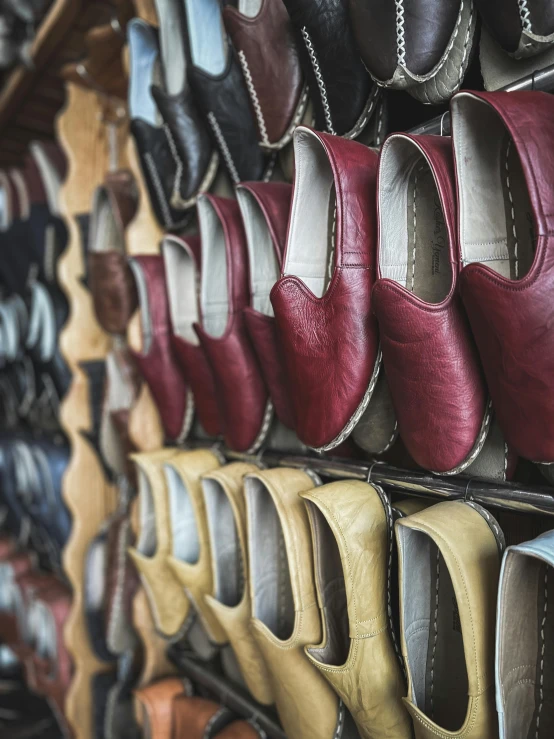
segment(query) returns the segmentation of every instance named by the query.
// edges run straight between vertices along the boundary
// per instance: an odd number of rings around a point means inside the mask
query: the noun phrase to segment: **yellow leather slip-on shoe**
[[[348,707],[357,725],[361,739],[412,739],[412,723],[401,701],[406,691],[401,657],[391,612],[393,517],[392,506],[382,489],[360,481],[342,481],[330,483],[301,494],[309,514],[314,550],[316,583],[319,604],[323,617],[323,640],[316,646],[307,646],[306,653]]]
[[[201,477],[220,468],[219,458],[211,451],[181,452],[166,463],[165,469],[169,493],[172,536],[172,546],[167,556],[167,561],[172,571],[186,593],[192,604],[197,617],[210,642],[214,645],[222,645],[227,643],[227,636],[205,600],[205,595],[213,595],[214,583],[210,544],[204,499],[202,491]],[[190,454],[204,454],[202,465],[191,464]]]
[[[265,663],[251,631],[251,602],[248,584],[247,538],[246,527],[246,507],[243,489],[243,477],[258,470],[255,465],[237,462],[226,466],[204,476],[202,481],[207,517],[214,578],[214,596],[207,595],[206,600],[225,633],[234,651],[244,681],[255,700],[266,705],[273,703],[273,695],[268,672]]]
[[[440,503],[396,522],[396,534],[399,552],[400,603],[402,650],[408,674],[408,697],[404,700],[414,722],[416,739],[493,739],[498,736],[498,725],[495,707],[494,686],[495,614],[501,557],[504,544],[502,533],[496,521],[486,510],[471,502],[451,501]]]
[[[171,638],[179,634],[185,626],[190,609],[190,605],[181,585],[167,563],[167,557],[170,550],[172,541],[169,517],[168,494],[163,465],[177,453],[173,448],[130,455],[137,468],[140,530],[138,534],[136,547],[129,547],[128,551],[136,567],[148,597],[156,628],[164,637]]]
[[[299,470],[275,468],[246,476],[244,483],[248,517],[248,540],[250,583],[252,603],[252,630],[269,671],[278,712],[287,739],[330,739],[343,736],[347,711],[332,688],[310,661],[303,650],[306,645],[319,642],[322,634],[321,616],[316,597],[310,527],[306,510],[298,493],[307,492],[320,482],[317,476]]]

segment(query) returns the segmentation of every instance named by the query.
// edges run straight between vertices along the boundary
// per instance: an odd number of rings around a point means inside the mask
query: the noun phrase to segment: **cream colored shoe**
[[[205,599],[225,633],[234,651],[243,679],[255,700],[266,705],[274,702],[268,671],[250,628],[251,602],[248,584],[248,573],[246,519],[246,508],[243,489],[243,479],[246,474],[257,472],[258,468],[254,465],[238,462],[227,465],[204,476],[202,482],[207,517],[214,578],[214,596],[206,595]]]
[[[503,536],[495,520],[487,511],[473,503],[456,501],[440,503],[396,522],[396,533],[399,551],[400,602],[402,650],[408,673],[408,696],[405,701],[414,723],[416,739],[493,739],[499,735],[494,694],[494,654],[495,614]]]

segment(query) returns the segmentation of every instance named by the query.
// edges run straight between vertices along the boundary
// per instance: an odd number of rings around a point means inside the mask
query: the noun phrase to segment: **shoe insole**
[[[221,75],[225,69],[227,61],[227,40],[223,25],[219,0],[183,0],[185,8],[192,64],[212,76]]]
[[[166,273],[171,320],[174,332],[182,338],[193,344],[198,345],[198,339],[192,324],[199,322],[199,317],[197,297],[197,272],[194,260],[188,249],[170,237],[166,237],[162,246],[166,267]]]
[[[301,131],[296,134],[294,143],[296,168],[294,196],[292,205],[289,236],[283,274],[296,276],[309,288],[316,297],[323,297],[328,287],[335,268],[336,202],[334,181],[330,165],[322,145],[314,134],[308,131]]]
[[[271,495],[262,482],[255,478],[246,478],[245,483],[249,524],[249,540],[248,544],[252,593],[252,616],[262,621],[278,639],[287,640],[293,632],[295,620],[295,611],[286,545],[278,512]]]
[[[274,314],[270,299],[270,291],[279,278],[280,274],[280,268],[270,232],[258,201],[248,190],[238,188],[236,193],[243,217],[249,258],[249,268],[253,308],[267,316],[273,316]]]
[[[433,540],[422,532],[403,527],[399,528],[402,551],[402,600],[401,604],[404,633],[413,688],[412,699],[416,706],[440,727],[450,731],[457,731],[464,725],[468,706],[468,681],[462,632],[458,606],[450,575],[443,558]]]
[[[200,300],[203,329],[214,338],[221,337],[225,332],[229,318],[228,272],[227,259],[224,231],[220,220],[213,207],[209,201],[203,198],[199,200],[197,208],[202,246],[202,255]]]
[[[460,229],[462,260],[463,266],[476,261],[485,264],[491,269],[509,279],[520,279],[526,275],[534,259],[535,239],[531,205],[520,161],[510,137],[503,123],[497,114],[489,105],[463,92],[455,101],[454,106],[458,122],[454,129],[454,141],[460,189]]]
[[[156,9],[158,18],[160,35],[160,48],[166,92],[170,95],[175,95],[181,92],[186,82],[186,61],[183,19],[181,15],[183,11],[182,0],[155,0]]]
[[[243,597],[245,585],[245,573],[237,527],[232,506],[221,484],[217,481],[207,477],[202,481],[210,540],[215,586],[215,598],[220,602],[229,607],[236,607]]]
[[[325,625],[326,644],[321,648],[310,649],[310,655],[323,664],[338,666],[344,665],[347,661],[350,649],[349,625],[346,593],[345,578],[339,548],[334,535],[326,519],[317,506],[310,502],[306,503],[311,524],[314,547],[316,576],[319,595],[322,605],[322,614]]]
[[[450,261],[450,247],[441,203],[433,174],[424,156],[414,142],[401,136],[391,137],[383,153],[379,190],[380,220],[381,227],[379,257],[381,276],[397,282],[427,303],[439,303],[448,296],[452,283],[452,269]]]
[[[169,506],[173,545],[173,556],[180,561],[193,565],[198,562],[200,555],[200,541],[194,508],[191,497],[183,480],[178,473],[170,464],[165,464],[164,470],[168,487]]]
[[[127,35],[130,53],[129,111],[130,119],[140,119],[152,126],[158,126],[158,116],[156,104],[149,89],[156,79],[156,68],[159,64],[159,50],[156,30],[143,21],[135,18],[127,24]]]
[[[238,9],[240,13],[248,17],[254,18],[258,14],[263,4],[263,0],[239,0],[238,5]]]

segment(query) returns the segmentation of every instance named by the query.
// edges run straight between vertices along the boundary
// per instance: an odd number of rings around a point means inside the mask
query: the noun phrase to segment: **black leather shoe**
[[[263,178],[266,161],[258,142],[258,136],[255,122],[251,112],[250,103],[241,68],[235,52],[225,34],[218,0],[205,0],[201,3],[185,0],[186,24],[190,54],[188,77],[198,105],[206,120],[214,141],[233,183],[248,180],[259,180]]]
[[[532,57],[554,46],[554,6],[550,0],[536,0],[529,2],[522,0],[474,0],[484,22],[491,34],[505,51],[516,59]]]
[[[181,165],[178,170],[178,181],[174,184],[173,203],[176,207],[189,208],[194,206],[197,195],[209,189],[217,173],[218,155],[213,146],[204,121],[198,109],[187,79],[187,69],[190,51],[186,46],[188,42],[184,26],[183,5],[181,0],[157,0],[156,6],[160,29],[160,45],[163,75],[162,84],[152,86],[151,92],[166,126],[166,132],[171,139],[175,154]]]
[[[158,35],[156,29],[140,19],[135,18],[126,26],[130,53],[129,113],[131,118],[130,129],[135,142],[142,170],[154,212],[158,221],[163,228],[170,230],[178,230],[183,228],[190,222],[191,212],[181,206],[175,208],[174,202],[181,199],[179,187],[182,177],[180,173],[183,165],[167,127],[162,125],[156,104],[151,92],[159,59]]]
[[[283,0],[293,24],[303,67],[315,108],[316,119],[314,128],[333,134],[354,139],[363,131],[376,107],[379,91],[373,83],[362,63],[356,47],[347,6],[345,0]]]
[[[475,34],[476,12],[472,0],[368,0],[349,0],[353,28],[362,59],[373,78],[381,86],[405,91],[423,103],[438,104],[448,100],[459,89],[470,61]]]

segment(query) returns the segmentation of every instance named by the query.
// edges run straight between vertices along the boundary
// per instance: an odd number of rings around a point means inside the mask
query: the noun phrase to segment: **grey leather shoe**
[[[475,0],[475,3],[488,30],[504,51],[516,59],[532,57],[554,46],[554,6],[550,0]]]
[[[550,531],[529,542],[507,548],[504,556],[500,578],[497,619],[496,660],[496,700],[499,719],[500,739],[545,738],[554,736],[554,531]]]

